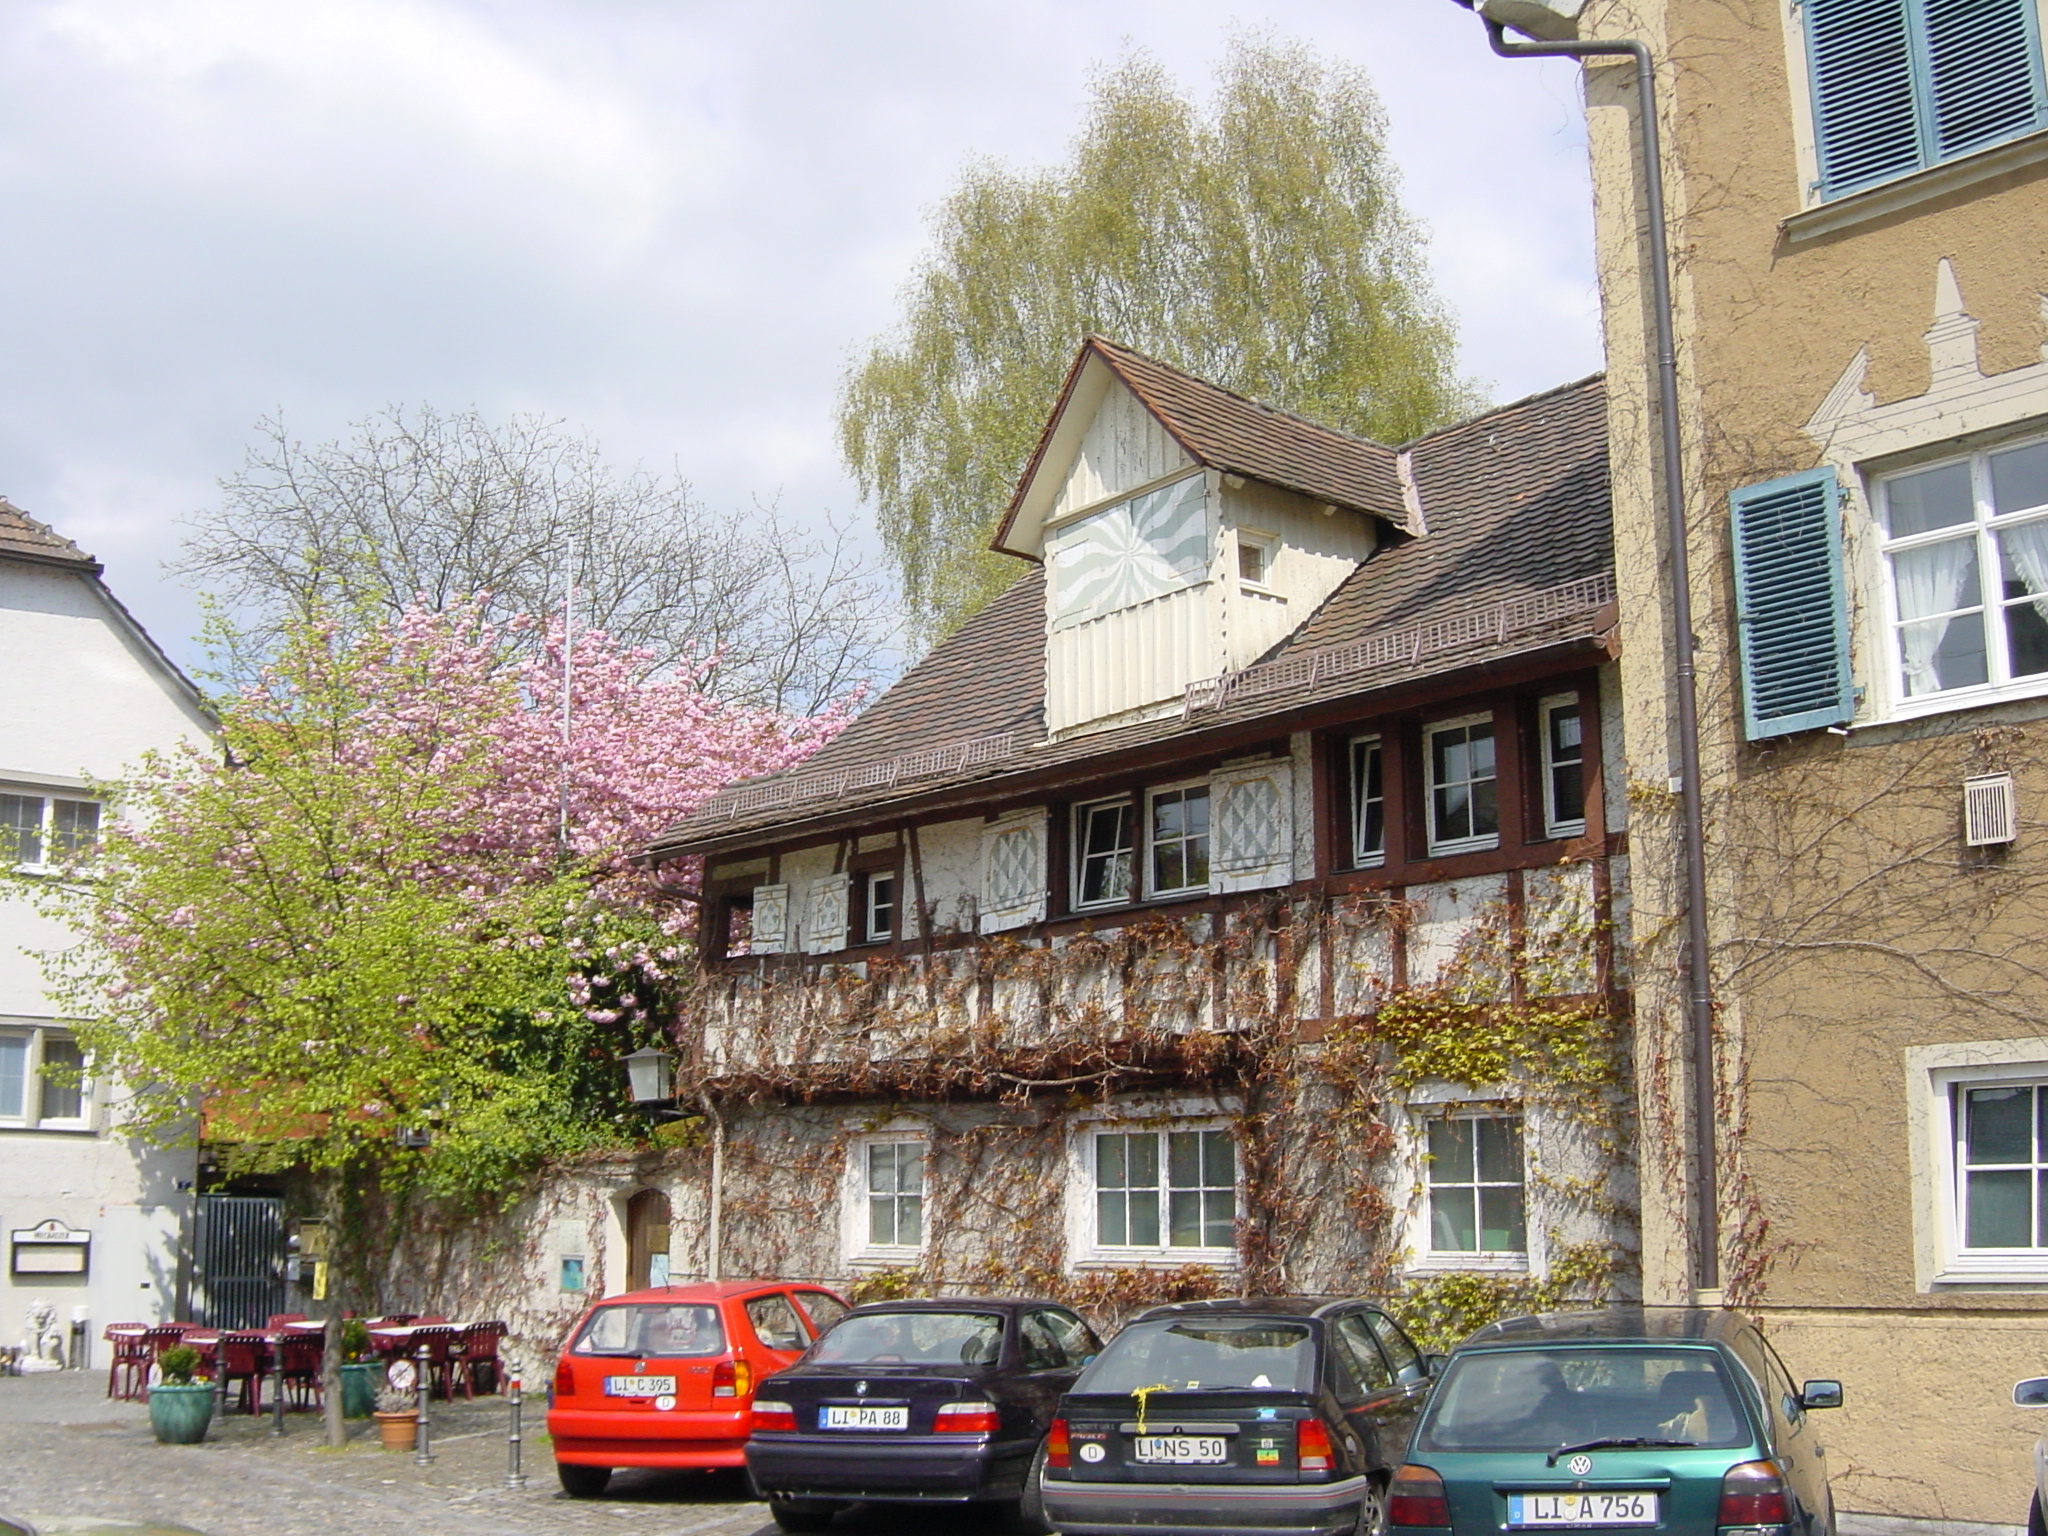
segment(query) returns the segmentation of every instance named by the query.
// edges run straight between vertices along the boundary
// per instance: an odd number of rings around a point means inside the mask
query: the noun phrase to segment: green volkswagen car
[[[1679,1536],[1834,1536],[1834,1519],[1823,1450],[1809,1413],[1843,1401],[1839,1382],[1812,1380],[1797,1386],[1757,1329],[1738,1313],[1697,1308],[1633,1306],[1510,1319],[1480,1329],[1451,1355],[1388,1492],[1387,1525],[1391,1530],[1476,1536],[1507,1531],[1644,1529]]]

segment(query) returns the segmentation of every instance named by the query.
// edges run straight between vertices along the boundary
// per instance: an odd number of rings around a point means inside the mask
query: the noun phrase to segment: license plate
[[[826,1406],[821,1411],[820,1427],[826,1429],[886,1430],[902,1430],[908,1427],[908,1406]]]
[[[675,1394],[677,1389],[675,1376],[612,1376],[605,1378],[604,1390],[607,1395],[627,1397],[651,1397]]]
[[[1169,1436],[1138,1436],[1134,1443],[1134,1460],[1140,1463],[1171,1464],[1216,1464],[1228,1461],[1228,1441],[1222,1436],[1173,1435]]]
[[[1657,1494],[1638,1492],[1568,1492],[1509,1496],[1509,1527],[1654,1526],[1659,1520],[1659,1503]]]

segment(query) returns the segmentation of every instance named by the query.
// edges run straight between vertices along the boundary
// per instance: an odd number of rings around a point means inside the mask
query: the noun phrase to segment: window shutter
[[[1046,891],[1045,852],[1046,815],[1042,809],[1021,820],[1012,820],[986,829],[982,839],[982,890],[978,931],[986,933],[1018,927],[1041,921],[1045,913]]]
[[[1212,777],[1213,829],[1210,888],[1215,893],[1239,891],[1289,884],[1293,877],[1292,764],[1284,762],[1221,772]]]
[[[791,949],[789,928],[790,908],[790,886],[786,883],[754,887],[750,947],[753,954],[783,954]]]
[[[1731,494],[1735,548],[1736,596],[1746,739],[1757,740],[1849,721],[1854,713],[1838,487],[1833,470],[1824,468],[1739,489]]]
[[[1939,158],[1953,157],[2043,125],[2042,52],[2036,34],[2035,0],[1922,0],[1935,151]]]
[[[850,895],[850,876],[839,873],[813,882],[809,888],[804,921],[804,952],[811,954],[821,954],[846,949]]]
[[[1912,0],[1807,0],[1804,6],[1823,195],[1831,197],[1913,169],[1922,163],[1922,146],[1915,104],[1916,69],[1909,11]]]

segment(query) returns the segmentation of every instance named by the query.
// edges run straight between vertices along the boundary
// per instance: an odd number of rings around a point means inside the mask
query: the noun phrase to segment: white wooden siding
[[[1049,635],[1047,662],[1047,728],[1054,734],[1179,697],[1189,683],[1220,671],[1223,657],[1216,640],[1208,583],[1200,583],[1131,608],[1110,613]]]
[[[1055,519],[1117,497],[1140,486],[1194,465],[1161,423],[1125,388],[1114,384],[1105,393],[1050,514]]]

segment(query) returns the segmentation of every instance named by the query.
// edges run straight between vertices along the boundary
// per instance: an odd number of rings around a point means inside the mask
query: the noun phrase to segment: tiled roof
[[[96,572],[100,569],[99,564],[74,544],[0,497],[0,557],[13,556],[44,562],[65,564]]]
[[[1270,717],[1282,728],[1287,711],[1599,634],[1611,625],[1612,567],[1603,385],[1596,377],[1504,407],[1421,438],[1405,449],[1429,531],[1377,551],[1263,662],[1227,678],[1190,686],[1183,708],[1162,719],[1051,742],[1043,728],[1045,629],[1043,572],[1034,568],[929,654],[835,740],[796,769],[729,787],[657,840],[654,852],[677,852],[856,812],[880,820],[889,806],[972,785],[994,798],[1007,780],[1185,736],[1198,751],[1197,737]]]

